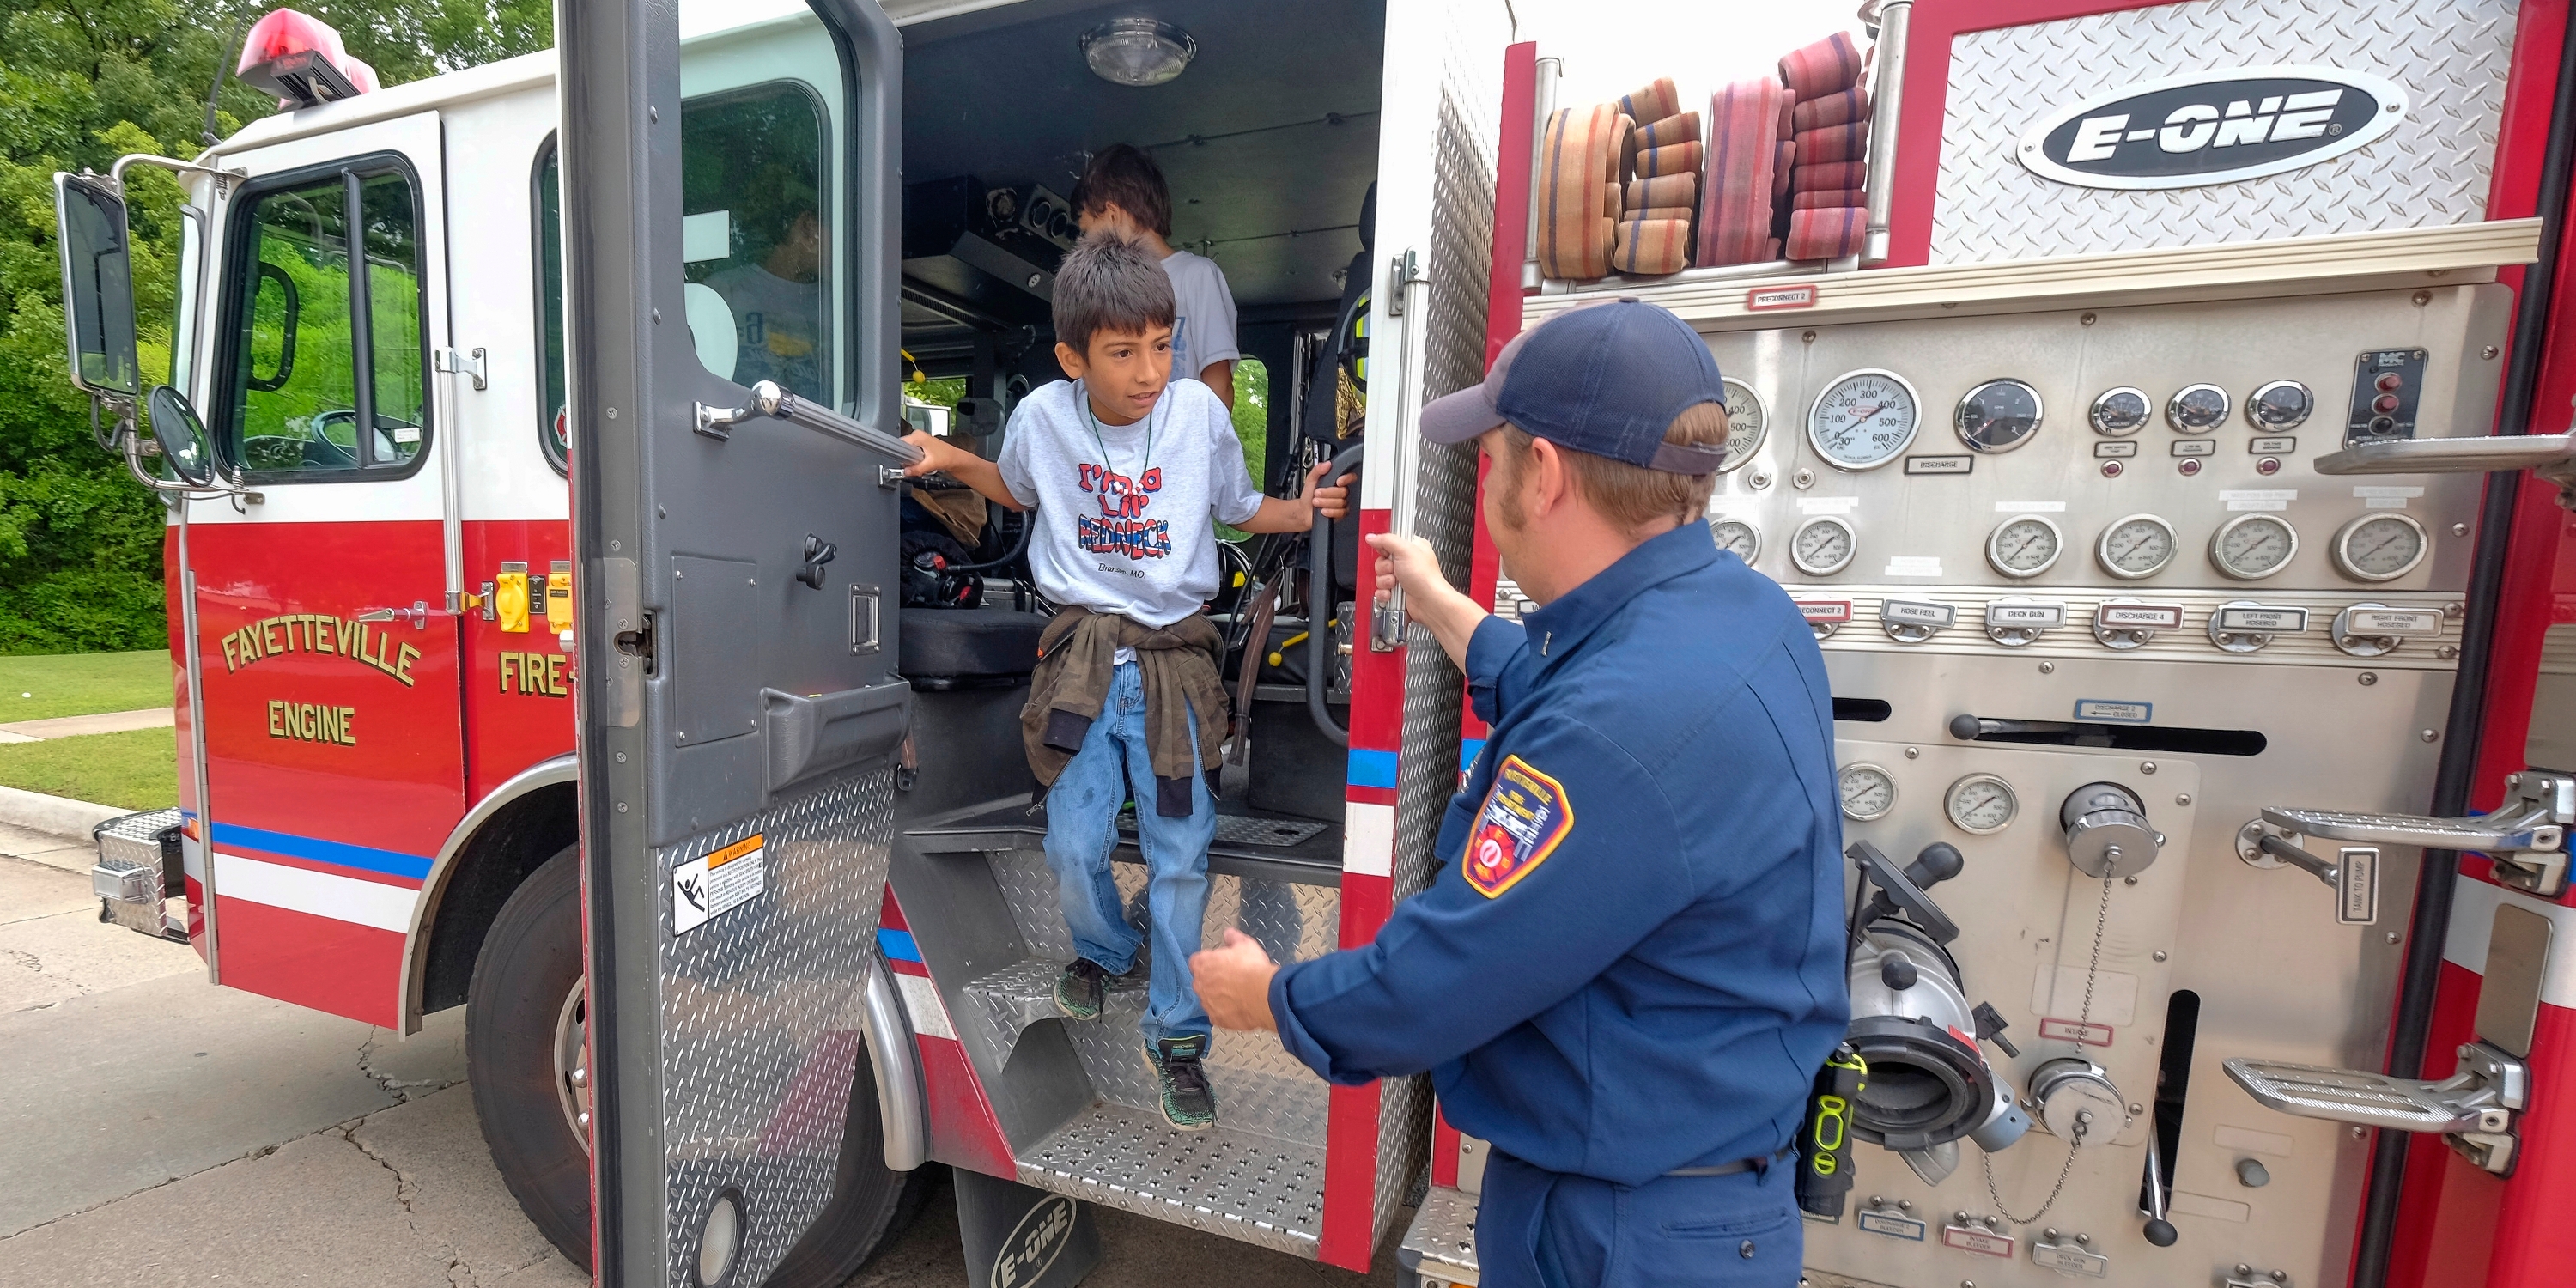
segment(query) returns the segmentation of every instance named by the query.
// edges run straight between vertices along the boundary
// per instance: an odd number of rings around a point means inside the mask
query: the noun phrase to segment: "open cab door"
[[[581,764],[597,1283],[760,1284],[841,1233],[883,1224],[904,1178],[883,1168],[861,1022],[911,699],[894,670],[898,490],[889,474],[911,456],[900,440],[895,289],[900,51],[896,31],[872,3],[656,4],[567,5],[559,20],[572,481],[578,580]]]

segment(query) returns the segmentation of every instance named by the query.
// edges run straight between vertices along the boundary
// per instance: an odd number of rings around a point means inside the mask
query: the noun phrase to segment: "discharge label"
[[[2275,608],[2229,607],[2218,610],[2218,626],[2222,632],[2297,633],[2308,629],[2308,611],[2301,608]]]
[[[675,936],[694,929],[760,895],[765,889],[765,837],[756,834],[699,858],[682,863],[675,868],[672,875],[673,927]]]
[[[2097,606],[2096,623],[2104,628],[2123,628],[2176,629],[2182,625],[2183,609],[2177,605],[2122,604],[2107,603]]]
[[[1927,1233],[1926,1223],[1881,1210],[1863,1210],[1856,1217],[1857,1228],[1871,1233],[1919,1242],[1925,1240]]]
[[[2055,603],[2033,604],[1988,603],[1983,617],[1988,626],[2055,628],[2064,622],[2064,605]]]
[[[2436,611],[2365,608],[2347,609],[2345,625],[2347,633],[2355,635],[2388,636],[2433,635],[2441,633],[2442,614]]]
[[[2007,1259],[2013,1256],[2015,1241],[2013,1237],[1980,1229],[1952,1225],[1944,1227],[1943,1244],[1952,1248]]]

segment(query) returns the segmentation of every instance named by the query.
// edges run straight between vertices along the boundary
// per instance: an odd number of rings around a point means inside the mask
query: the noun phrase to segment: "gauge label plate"
[[[2105,1047],[2113,1045],[2115,1030],[2113,1026],[2098,1023],[2086,1024],[2074,1019],[2044,1018],[2040,1025],[2040,1034],[2043,1039],[2075,1042],[2080,1044]]]
[[[2177,457],[2206,457],[2215,455],[2218,444],[2215,439],[2180,439],[2170,443],[2170,455]]]
[[[1977,1228],[1951,1225],[1944,1228],[1942,1243],[1951,1248],[2007,1259],[2014,1256],[2015,1238]]]
[[[1956,611],[1952,605],[1934,602],[1895,600],[1882,601],[1882,621],[1927,625],[1946,628],[1954,624]]]
[[[2152,702],[2116,700],[2080,699],[2074,703],[2074,720],[2088,722],[2151,723]]]
[[[2297,439],[2293,437],[2257,437],[2250,440],[2249,449],[2250,454],[2259,455],[2291,455],[2297,452]]]
[[[2406,636],[2439,635],[2444,615],[2438,611],[2361,608],[2354,608],[2345,613],[2347,628],[2350,634],[2376,636]]]
[[[2015,604],[1989,603],[1984,612],[1985,623],[1990,626],[2053,628],[2064,625],[2065,605],[2056,603],[2032,604]]]
[[[1797,604],[1805,620],[1811,624],[1829,623],[1834,624],[1851,622],[1853,613],[1851,600],[1796,600]]]
[[[2096,625],[2110,629],[2176,629],[2182,625],[2183,609],[2180,605],[2106,604],[2096,607]]]
[[[2303,608],[2223,608],[2218,611],[2218,627],[2221,631],[2274,634],[2305,632],[2308,628],[2308,611]]]
[[[1904,473],[1908,475],[1965,475],[1973,473],[1974,457],[1969,455],[1931,455],[1927,456],[1909,456],[1905,458]]]
[[[2098,458],[2134,458],[2137,454],[2138,443],[2134,440],[2118,440],[2094,443],[2093,455]]]

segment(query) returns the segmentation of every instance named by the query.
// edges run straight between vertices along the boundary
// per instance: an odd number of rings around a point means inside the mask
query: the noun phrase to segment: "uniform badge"
[[[1510,756],[1500,765],[1465,851],[1462,868],[1469,885],[1488,898],[1498,897],[1543,862],[1573,827],[1573,815],[1565,789],[1557,780],[1535,769],[1517,756]]]

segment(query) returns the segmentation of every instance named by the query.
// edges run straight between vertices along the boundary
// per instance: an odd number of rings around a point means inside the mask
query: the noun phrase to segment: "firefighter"
[[[1802,1257],[1791,1145],[1816,1071],[1847,1027],[1838,818],[1827,673],[1809,627],[1782,589],[1715,546],[1704,516],[1726,435],[1721,377],[1707,346],[1671,312],[1625,299],[1568,312],[1512,340],[1483,384],[1434,401],[1421,414],[1426,438],[1478,445],[1491,465],[1481,504],[1505,566],[1540,608],[1515,623],[1492,615],[1446,582],[1425,542],[1374,535],[1380,596],[1394,586],[1467,677],[1474,708],[1493,727],[1438,835],[1436,879],[1395,911],[1371,945],[1281,967],[1238,930],[1192,962],[1197,990],[1218,1026],[1276,1030],[1286,1050],[1343,1086],[1429,1070],[1448,1121],[1491,1144],[1475,1234],[1486,1288],[1605,1284],[1795,1285]]]

